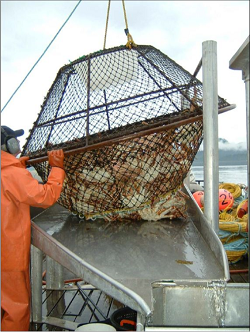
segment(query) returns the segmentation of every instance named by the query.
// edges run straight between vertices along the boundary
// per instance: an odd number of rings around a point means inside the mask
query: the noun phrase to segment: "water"
[[[219,182],[241,184],[247,185],[247,165],[235,165],[231,166],[219,166]],[[204,171],[203,166],[192,166],[192,173],[194,174],[196,181],[199,180],[204,180]]]

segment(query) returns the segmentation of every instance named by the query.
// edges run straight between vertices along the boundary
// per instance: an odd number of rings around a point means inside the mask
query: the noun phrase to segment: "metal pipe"
[[[102,148],[108,146],[137,138],[154,133],[157,133],[169,130],[187,124],[202,120],[203,115],[197,115],[183,120],[180,115],[179,120],[172,123],[167,123],[161,122],[159,127],[154,127],[146,130],[138,131],[138,132],[121,137],[116,138],[82,147],[73,149],[66,151],[64,151],[64,155],[67,156]],[[39,157],[32,159],[28,160],[26,164],[31,165],[38,163],[44,162],[48,160],[48,156]],[[218,114],[226,112],[235,108],[237,106],[234,104],[231,105],[218,110]]]
[[[137,51],[141,56],[143,58],[159,73],[170,83],[172,87],[176,88],[177,90],[180,94],[181,95],[190,102],[190,106],[191,104],[192,106],[193,102],[188,96],[184,94],[182,88],[181,90],[180,86],[174,84],[174,83],[170,78],[170,77],[166,75],[166,73],[157,66],[156,65],[152,60],[143,53],[137,49]]]
[[[201,58],[197,66],[197,67],[194,72],[193,76],[196,77],[199,72],[200,68],[201,70],[202,64],[202,58]]]
[[[132,97],[128,97],[119,99],[120,106],[117,105],[117,101],[112,101],[99,105],[90,107],[86,109],[81,109],[81,110],[57,117],[57,124],[61,124],[65,122],[75,121],[87,116],[87,111],[91,112],[91,115],[95,115],[103,113],[103,110],[99,109],[103,107],[108,107],[110,111],[117,110],[126,107],[126,102],[129,102],[130,107],[131,106],[139,104],[143,101],[146,102],[155,99],[159,98],[159,93],[164,93],[168,91],[168,94],[176,93],[176,88],[171,86],[172,87],[161,88],[154,91],[153,96],[151,91],[147,92],[141,93],[132,98],[132,99],[138,101],[131,102],[131,98]],[[40,123],[35,122],[36,128],[47,127],[53,125],[53,119],[45,121],[40,121]],[[182,89],[187,86],[186,85],[180,85],[179,88]],[[85,115],[80,115],[83,114]],[[80,117],[75,117],[78,116]]]
[[[41,250],[32,245],[31,248],[31,278],[32,300],[32,321],[35,322],[42,322],[42,258],[43,254]]]
[[[86,127],[86,146],[88,146],[89,134],[89,129],[90,113],[90,109],[89,111],[90,105],[90,66],[91,68],[90,60],[90,56],[88,59],[88,73],[87,90],[87,110]]]
[[[203,92],[203,113],[204,135],[204,146],[203,144],[204,152],[204,214],[207,219],[216,233],[217,235],[219,232],[219,223],[218,202],[219,198],[218,196],[219,176],[218,157],[219,153],[218,144],[218,98],[217,75],[217,43],[214,41],[204,41],[202,44]]]
[[[137,318],[136,327],[136,331],[145,331],[145,315],[144,317],[141,313],[137,312]]]
[[[103,312],[98,307],[91,298],[91,297],[87,295],[83,289],[82,289],[80,284],[78,283],[77,282],[77,286],[80,294],[84,300],[85,302],[87,299],[87,305],[89,301],[93,306],[94,308],[94,310],[88,305],[91,311],[92,311],[92,315],[94,315],[98,320],[98,318],[95,313],[95,310],[97,310],[101,316],[105,319],[107,318]]]
[[[230,270],[230,274],[235,274],[248,273],[249,271],[249,269],[239,269],[237,270]]]

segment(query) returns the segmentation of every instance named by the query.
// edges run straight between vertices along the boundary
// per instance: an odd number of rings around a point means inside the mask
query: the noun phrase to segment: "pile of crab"
[[[120,220],[126,217],[136,220],[142,219],[147,220],[156,220],[164,218],[175,218],[184,217],[186,208],[185,195],[179,190],[190,168],[197,148],[194,144],[199,144],[199,139],[194,141],[194,133],[197,129],[195,122],[184,126],[170,130],[166,132],[156,133],[115,144],[75,155],[70,155],[65,158],[66,177],[59,203],[74,213],[87,219],[92,219],[100,217],[110,220]]]

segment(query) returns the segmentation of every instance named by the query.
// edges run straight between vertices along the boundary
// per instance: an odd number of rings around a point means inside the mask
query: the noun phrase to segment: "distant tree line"
[[[247,165],[247,151],[245,150],[235,150],[231,149],[233,150],[219,150],[219,164],[220,166],[239,165]],[[194,160],[193,165],[196,166],[203,166],[203,151],[198,151]]]

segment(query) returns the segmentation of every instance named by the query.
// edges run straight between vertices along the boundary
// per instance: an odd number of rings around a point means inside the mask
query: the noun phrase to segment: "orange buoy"
[[[246,214],[248,213],[248,200],[246,200],[240,207],[237,213],[237,215],[240,219],[241,218]]]
[[[219,189],[219,208],[220,212],[222,210],[229,209],[233,206],[234,200],[233,196],[232,195],[228,190],[224,189]]]
[[[193,196],[195,200],[200,208],[203,207],[203,203],[202,205],[203,199],[201,203],[201,198],[203,198],[204,194],[204,192],[202,191],[197,191],[193,193]]]

